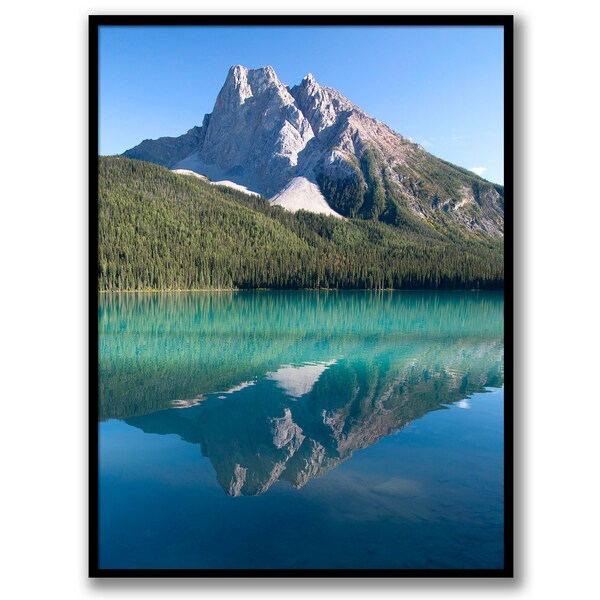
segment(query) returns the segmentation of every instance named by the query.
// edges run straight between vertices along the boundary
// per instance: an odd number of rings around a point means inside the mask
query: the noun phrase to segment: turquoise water
[[[99,532],[100,568],[343,568],[503,568],[503,504],[503,295],[498,293],[304,292],[242,292],[238,293],[104,294],[99,298]]]

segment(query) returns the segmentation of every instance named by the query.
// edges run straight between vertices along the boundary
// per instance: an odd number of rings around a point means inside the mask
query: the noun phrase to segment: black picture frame
[[[232,577],[239,578],[287,577],[304,578],[358,577],[399,578],[510,578],[514,576],[514,380],[513,348],[514,306],[514,208],[513,128],[514,124],[514,20],[512,15],[436,16],[432,15],[328,16],[133,16],[115,16],[93,15],[89,17],[89,275],[89,525],[89,576],[95,578],[133,577],[156,578]],[[105,569],[99,567],[98,438],[98,295],[96,274],[98,266],[97,242],[98,236],[98,184],[99,64],[99,28],[105,26],[191,26],[195,25],[212,26],[372,26],[387,27],[410,26],[485,26],[502,27],[504,32],[504,138],[505,202],[505,218],[504,259],[505,267],[504,310],[505,353],[504,368],[504,567],[500,569],[293,569]]]

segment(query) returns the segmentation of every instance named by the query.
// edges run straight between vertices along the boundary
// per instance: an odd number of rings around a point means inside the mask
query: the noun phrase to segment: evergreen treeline
[[[149,290],[247,288],[442,289],[498,289],[503,287],[503,240],[479,237],[467,238],[461,231],[449,229],[441,233],[425,225],[419,228],[391,226],[381,222],[353,219],[345,221],[303,211],[293,214],[264,200],[225,187],[215,186],[196,178],[175,174],[157,165],[120,157],[99,157],[98,251],[98,282],[100,290]],[[372,198],[371,208],[377,210],[377,198]]]
[[[98,307],[99,355],[99,414],[101,418],[120,418],[170,408],[173,400],[193,399],[199,395],[225,391],[270,372],[277,371],[283,364],[300,365],[310,362],[327,362],[336,356],[357,363],[373,362],[373,345],[364,343],[377,331],[386,332],[376,343],[382,366],[392,358],[396,364],[414,367],[415,357],[420,357],[420,364],[434,370],[437,364],[446,367],[449,373],[461,373],[461,381],[455,390],[466,394],[466,378],[479,385],[502,385],[496,379],[478,380],[474,373],[489,370],[485,363],[494,362],[496,372],[503,367],[503,294],[491,292],[390,293],[383,291],[302,291],[282,293],[237,292],[201,293],[100,294]],[[431,378],[432,383],[440,383],[441,379]],[[348,335],[350,322],[352,335]]]

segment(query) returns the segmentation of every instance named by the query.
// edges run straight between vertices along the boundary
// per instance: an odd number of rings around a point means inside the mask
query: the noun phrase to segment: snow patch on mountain
[[[290,182],[282,191],[271,199],[271,204],[280,206],[292,212],[296,212],[299,210],[306,210],[311,212],[329,215],[339,218],[343,218],[340,214],[333,210],[329,205],[320,190],[317,184],[304,177],[295,177]]]
[[[206,175],[196,172],[190,169],[183,169],[180,168],[171,170],[175,173],[191,176],[194,176],[205,181],[206,181],[212,185],[217,185],[231,188],[240,191],[249,195],[260,196],[260,194],[249,189],[245,186],[226,179],[218,181],[210,181]],[[214,172],[214,168],[210,170]]]
[[[200,174],[188,169],[171,169],[174,173],[192,176],[206,181],[208,178],[204,175]]]

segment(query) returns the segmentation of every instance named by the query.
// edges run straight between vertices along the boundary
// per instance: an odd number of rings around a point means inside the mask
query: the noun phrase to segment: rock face
[[[202,144],[205,131],[202,127],[193,127],[184,135],[177,137],[162,137],[156,140],[144,140],[139,145],[132,149],[125,152],[124,155],[165,166],[169,166],[193,153]]]
[[[229,72],[225,84],[218,96],[206,133],[201,155],[203,161],[216,166],[250,187],[255,186],[257,190],[268,196],[275,194],[289,181],[298,164],[298,155],[314,136],[311,125],[296,105],[294,99],[284,85],[280,83],[271,67],[249,70],[236,65]]]
[[[201,127],[194,127],[180,137],[145,141],[123,154],[128,157],[154,162],[170,168],[190,170],[216,180],[230,181],[261,194],[289,210],[302,209],[340,216],[376,219],[398,226],[418,228],[425,224],[442,225],[495,236],[503,235],[504,207],[504,190],[467,171],[436,158],[357,107],[336,90],[319,85],[311,73],[290,89],[280,82],[271,66],[251,70],[237,64],[230,69],[211,114],[205,116]]]

